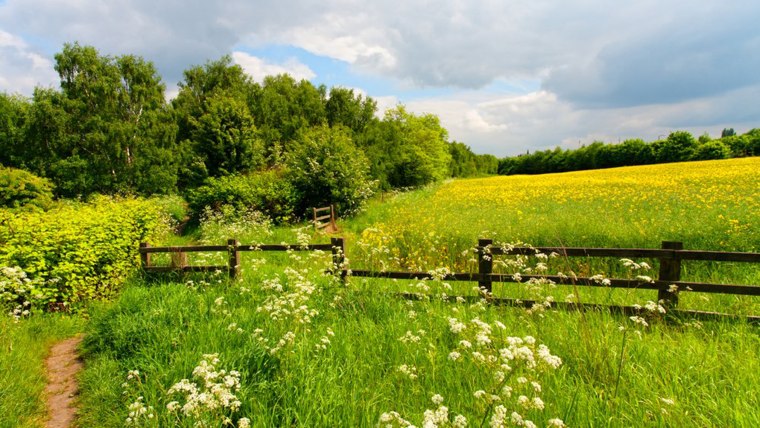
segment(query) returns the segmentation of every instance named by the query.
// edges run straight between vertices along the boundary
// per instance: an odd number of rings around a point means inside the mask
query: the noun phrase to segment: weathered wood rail
[[[242,244],[234,239],[229,239],[226,245],[206,245],[153,247],[146,243],[141,243],[139,249],[142,268],[145,272],[204,272],[227,271],[230,278],[235,278],[240,275],[241,257],[241,252],[276,252],[299,251],[327,251],[332,253],[334,266],[342,266],[344,258],[345,246],[343,238],[331,238],[331,244],[312,244],[308,245],[292,244]],[[158,253],[186,254],[191,252],[226,252],[228,263],[224,265],[201,266],[195,265],[174,264],[169,266],[156,266],[152,264],[151,254]]]
[[[442,279],[448,281],[463,281],[476,282],[486,295],[491,295],[494,283],[514,283],[527,281],[532,278],[549,280],[560,285],[657,290],[657,300],[673,311],[677,308],[679,293],[686,292],[717,293],[735,295],[760,296],[760,285],[723,284],[681,281],[682,261],[698,261],[760,263],[760,253],[684,250],[681,242],[664,241],[660,249],[623,248],[547,247],[498,247],[490,239],[481,239],[475,247],[478,255],[478,272],[446,274]],[[152,247],[145,243],[139,244],[143,270],[147,272],[169,272],[174,271],[193,272],[226,271],[232,279],[240,275],[240,253],[248,251],[328,251],[332,253],[334,272],[342,276],[412,280],[428,280],[436,278],[428,272],[353,270],[344,265],[345,257],[345,242],[343,238],[332,238],[330,244],[303,245],[293,244],[267,245],[244,245],[233,239],[228,240],[226,245]],[[591,277],[547,275],[519,275],[493,273],[494,257],[513,255],[534,256],[539,253],[548,255],[554,253],[560,257],[651,259],[659,261],[658,277],[651,280],[608,278],[603,282]],[[192,266],[188,265],[152,266],[150,255],[154,253],[186,253],[190,252],[228,252],[228,264],[215,266]],[[554,302],[551,306],[579,309],[594,307],[606,307],[614,311],[635,312],[633,307]],[[493,303],[530,304],[535,302],[514,299],[492,299]],[[708,318],[727,315],[712,312],[692,311],[678,311],[694,315],[702,315]],[[749,316],[750,321],[760,322],[760,316]]]
[[[496,247],[491,239],[480,239],[476,248],[478,255],[478,273],[451,273],[441,279],[448,281],[465,281],[478,282],[479,287],[489,296],[493,290],[493,283],[515,282],[524,282],[533,278],[550,280],[557,284],[563,285],[658,290],[657,300],[673,311],[677,308],[679,292],[691,292],[714,293],[737,295],[760,296],[760,285],[723,284],[681,281],[682,261],[698,261],[760,263],[760,253],[684,250],[681,242],[664,241],[661,249],[623,248],[544,247]],[[548,254],[554,253],[561,257],[655,259],[659,261],[658,277],[651,280],[609,278],[603,283],[597,279],[588,277],[574,277],[550,275],[522,275],[518,278],[514,275],[493,273],[493,256],[520,255],[531,256],[539,253]],[[350,275],[356,277],[364,277],[415,280],[435,279],[430,272],[415,272],[351,270]],[[626,313],[635,313],[639,310],[631,306],[617,306],[575,303],[553,302],[552,307],[583,309],[605,307],[611,310]],[[713,312],[695,311],[676,311],[685,314],[707,318],[712,318],[728,315]],[[527,305],[531,305],[536,302],[517,299],[492,299],[494,303]],[[752,322],[760,322],[760,316],[751,316],[747,319]]]

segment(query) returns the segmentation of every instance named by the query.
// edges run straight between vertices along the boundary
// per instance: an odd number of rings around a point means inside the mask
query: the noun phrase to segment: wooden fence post
[[[232,279],[236,278],[239,275],[241,267],[241,262],[240,253],[238,250],[239,242],[234,239],[228,239],[227,246],[228,244],[229,264],[229,277]]]
[[[681,260],[676,252],[673,258],[661,258],[658,280],[663,281],[680,281],[681,265]],[[665,307],[674,308],[678,305],[678,291],[670,292],[668,283],[659,286],[658,295],[658,302],[663,302]],[[661,248],[671,250],[683,250],[683,243],[674,241],[663,241]]]
[[[341,271],[341,278],[344,282],[346,277],[346,272],[343,272],[345,260],[345,243],[344,238],[340,237],[338,238],[331,238],[332,252],[333,272]]]
[[[141,266],[143,269],[147,267],[150,267],[150,262],[151,260],[150,253],[142,253],[141,251],[140,255],[141,261]],[[138,245],[140,249],[146,249],[150,247],[150,243],[142,242]]]
[[[488,275],[492,274],[493,270],[493,263],[492,256],[488,250],[487,247],[493,244],[493,240],[489,239],[479,239],[478,244],[478,272],[480,276],[478,283],[478,287],[482,290],[484,289],[489,296],[492,292],[492,280]]]

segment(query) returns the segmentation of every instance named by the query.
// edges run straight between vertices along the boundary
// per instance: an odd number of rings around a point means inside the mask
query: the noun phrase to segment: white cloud
[[[651,141],[677,130],[686,130],[697,136],[706,132],[717,137],[723,128],[731,127],[740,133],[758,126],[757,119],[760,115],[760,105],[753,100],[760,99],[760,85],[721,95],[667,104],[603,109],[579,109],[549,92],[540,90],[524,95],[495,96],[485,92],[473,92],[410,102],[407,106],[412,113],[436,113],[447,128],[451,139],[468,143],[476,153],[490,153],[500,156],[515,155],[529,151],[552,149],[557,146],[570,149],[597,141],[612,143],[632,138],[640,138]]]
[[[378,118],[382,118],[387,110],[394,108],[399,104],[399,99],[395,96],[380,96],[378,97],[371,97],[376,101],[377,105],[377,110],[376,115]]]
[[[35,86],[52,86],[57,80],[57,75],[54,71],[52,61],[36,52],[21,38],[0,29],[0,91],[12,93],[31,94]]]
[[[674,129],[709,131],[723,125],[738,129],[760,122],[757,99],[760,82],[760,37],[755,20],[760,13],[760,3],[743,0],[669,0],[638,0],[634,2],[522,0],[480,2],[457,0],[424,1],[296,0],[192,0],[124,0],[116,3],[97,0],[7,0],[0,8],[0,88],[30,93],[34,84],[56,82],[50,59],[63,43],[75,41],[96,46],[104,54],[134,53],[154,62],[170,88],[181,78],[182,70],[239,49],[234,59],[256,78],[284,71],[306,79],[323,69],[295,59],[279,63],[242,53],[245,47],[259,48],[274,44],[288,45],[350,64],[352,71],[388,80],[400,93],[374,94],[381,111],[404,99],[412,111],[437,113],[453,138],[471,145],[478,151],[505,154],[582,142],[599,137],[612,140],[631,137],[655,138]],[[488,88],[493,82],[539,82],[538,86],[516,93],[498,93]],[[441,97],[424,96],[428,88],[446,88],[449,95]],[[29,36],[25,41],[13,34]]]
[[[236,51],[232,53],[233,62],[241,66],[256,82],[262,82],[265,76],[284,74],[288,74],[297,80],[305,79],[310,80],[317,75],[307,66],[298,61],[296,58],[291,58],[280,64],[276,64],[240,51]]]

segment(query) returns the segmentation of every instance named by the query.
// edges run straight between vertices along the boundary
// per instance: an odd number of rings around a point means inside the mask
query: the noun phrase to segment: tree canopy
[[[51,181],[57,197],[86,197],[92,193],[119,194],[189,193],[200,186],[237,188],[228,183],[246,176],[271,177],[289,181],[293,186],[277,187],[278,195],[287,189],[298,194],[293,198],[275,198],[289,201],[298,217],[312,204],[336,203],[345,212],[355,211],[377,185],[383,189],[424,185],[452,176],[462,177],[495,172],[493,157],[476,156],[465,144],[448,142],[448,134],[434,114],[415,115],[399,105],[379,119],[376,101],[351,88],[316,86],[306,80],[298,81],[289,75],[259,76],[259,84],[228,56],[186,68],[176,97],[170,102],[165,100],[166,87],[152,63],[134,55],[109,56],[99,53],[95,47],[71,43],[55,56],[55,67],[60,79],[60,89],[37,88],[31,98],[0,93],[0,164],[25,169]],[[258,186],[274,186],[274,179],[254,180]],[[227,181],[213,180],[231,176]]]

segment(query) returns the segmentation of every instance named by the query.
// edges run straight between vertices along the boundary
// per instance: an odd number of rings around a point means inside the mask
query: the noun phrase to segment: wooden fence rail
[[[658,290],[657,300],[670,309],[677,308],[679,293],[684,291],[738,295],[760,296],[760,286],[752,285],[719,284],[681,281],[682,261],[704,261],[760,263],[760,253],[723,252],[709,251],[684,250],[681,242],[664,241],[661,249],[622,249],[567,247],[509,247],[495,246],[492,240],[480,239],[476,248],[478,255],[478,273],[451,273],[442,278],[447,281],[477,281],[480,288],[490,295],[493,290],[493,282],[522,282],[532,279],[547,279],[562,285],[643,289]],[[555,253],[561,257],[568,257],[657,259],[659,263],[658,277],[649,282],[638,279],[619,279],[611,278],[603,282],[595,278],[546,275],[521,275],[518,279],[515,275],[493,273],[493,257],[508,255],[535,255],[539,253],[548,254]],[[350,275],[356,277],[388,278],[413,280],[434,279],[433,274],[426,272],[405,272],[357,270],[351,270]],[[693,315],[704,315],[708,318],[725,314],[697,311],[679,311]],[[611,308],[625,312],[633,311],[633,307],[616,306]],[[583,305],[569,304],[573,307],[582,308],[601,305]],[[760,317],[750,316],[749,321],[760,322]],[[519,299],[497,299],[501,301],[519,302]],[[557,303],[552,306],[563,307],[568,305]]]
[[[335,265],[335,269],[339,269],[345,259],[345,246],[343,238],[332,238],[330,244],[312,244],[308,245],[292,244],[251,244],[245,245],[234,239],[229,239],[227,245],[207,245],[151,247],[148,243],[140,243],[139,251],[142,268],[145,272],[204,272],[227,271],[230,278],[235,278],[240,275],[241,257],[241,252],[256,252],[319,251],[330,251]],[[156,266],[152,264],[151,254],[158,253],[169,253],[181,255],[192,252],[227,252],[227,265],[201,266],[195,266],[172,262],[171,266]],[[178,258],[182,260],[187,260],[183,257]]]

